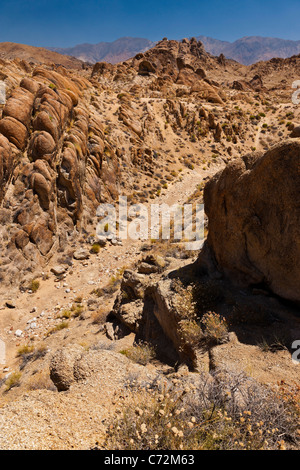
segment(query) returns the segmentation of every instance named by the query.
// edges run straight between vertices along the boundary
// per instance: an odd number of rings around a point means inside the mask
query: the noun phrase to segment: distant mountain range
[[[147,39],[141,38],[124,37],[111,42],[101,42],[97,44],[82,44],[69,48],[48,48],[51,50],[61,54],[75,57],[86,62],[95,63],[105,61],[113,64],[124,61],[134,56],[139,52],[143,52],[153,47],[155,43]]]
[[[273,38],[269,38],[254,36],[241,38],[233,42],[223,41],[204,36],[198,36],[197,39],[202,41],[208,53],[219,56],[222,53],[227,57],[235,60],[246,65],[252,64],[262,60],[268,60],[275,57],[286,58],[300,53],[300,41],[296,41]],[[61,54],[75,57],[83,61],[94,63],[103,61],[113,63],[121,62],[134,56],[139,52],[143,52],[153,47],[155,42],[142,38],[124,37],[112,42],[101,42],[97,44],[82,44],[69,48],[48,48],[49,50],[57,52]]]
[[[222,53],[227,57],[235,60],[246,65],[250,65],[259,61],[264,61],[269,60],[275,57],[285,58],[300,54],[300,41],[285,40],[276,38],[268,38],[256,36],[246,37],[239,39],[232,43],[203,36],[198,36],[197,39],[202,41],[207,51],[214,55],[219,55]]]

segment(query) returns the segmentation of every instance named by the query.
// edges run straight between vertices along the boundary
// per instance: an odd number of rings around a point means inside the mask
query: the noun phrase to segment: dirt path
[[[40,281],[40,287],[36,294],[22,293],[17,291],[12,294],[7,292],[2,292],[3,303],[7,298],[12,298],[15,304],[15,309],[2,308],[0,318],[0,336],[6,343],[6,366],[11,367],[15,364],[16,348],[21,344],[28,342],[30,337],[35,336],[37,340],[42,340],[46,332],[57,324],[57,314],[64,309],[69,309],[77,297],[81,296],[86,300],[93,289],[106,287],[123,269],[135,264],[141,255],[141,247],[147,241],[143,239],[137,240],[126,239],[121,246],[108,245],[101,249],[100,253],[91,255],[89,259],[82,261],[73,260],[73,267],[67,271],[66,279],[58,282],[56,278],[50,271],[51,267],[57,263],[50,264],[45,272],[49,273],[48,278]],[[205,170],[199,168],[183,172],[180,179],[169,184],[167,189],[162,191],[161,195],[146,205],[149,211],[152,204],[183,205],[195,191],[198,185],[206,178],[211,176],[219,170],[218,166],[213,166]],[[20,337],[15,335],[17,330],[23,331]]]

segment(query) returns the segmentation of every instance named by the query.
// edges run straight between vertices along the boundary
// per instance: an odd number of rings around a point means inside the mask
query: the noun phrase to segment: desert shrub
[[[209,346],[225,342],[228,338],[228,326],[224,319],[216,313],[205,310],[210,306],[217,304],[221,300],[222,296],[219,286],[209,282],[197,285],[191,284],[185,287],[180,281],[176,280],[172,284],[172,288],[175,292],[173,300],[173,304],[179,317],[180,332],[185,343],[195,347],[206,344]]]
[[[46,344],[45,343],[41,343],[34,351],[33,357],[34,355],[34,360],[37,360],[44,357],[47,353],[48,352],[48,348]]]
[[[20,346],[17,351],[17,356],[19,357],[23,357],[21,356],[27,355],[33,352],[34,348],[34,346],[32,345],[27,344]]]
[[[98,297],[102,297],[106,294],[105,293],[103,288],[95,288],[97,289],[93,289],[91,292],[91,295],[94,295]]]
[[[173,299],[173,305],[176,310],[177,315],[179,316],[178,323],[180,331],[181,338],[184,343],[193,347],[197,347],[203,337],[203,333],[197,318],[196,305],[193,299],[193,287],[190,285],[185,288],[180,281],[177,280],[172,283],[172,287],[175,291]]]
[[[113,419],[108,428],[105,448],[112,450],[252,450],[273,450],[290,448],[298,444],[299,413],[290,407],[289,394],[286,402],[278,394],[255,382],[242,374],[216,372],[214,376],[199,375],[199,380],[190,383],[186,380],[173,386],[169,384],[152,386],[138,385],[138,381],[131,381],[131,388],[125,400],[121,414]]]
[[[197,347],[199,346],[204,337],[202,329],[200,325],[194,320],[181,320],[179,323],[181,337],[185,344],[191,346],[192,348]]]
[[[120,353],[124,355],[128,358],[132,360],[132,361],[145,366],[146,365],[155,357],[155,350],[152,345],[149,344],[144,342],[140,342],[139,344],[136,344],[129,348],[125,350],[120,351]]]
[[[126,268],[124,265],[121,269],[120,267],[116,274],[112,275],[107,285],[103,288],[101,290],[103,294],[114,294],[119,289],[124,272]]]
[[[67,319],[71,318],[72,314],[72,312],[70,310],[66,309],[65,310],[64,309],[60,315],[60,318]]]
[[[105,323],[107,315],[107,311],[103,309],[101,309],[98,311],[93,313],[92,316],[92,323],[96,325],[100,325],[104,323]]]
[[[112,276],[109,281],[109,282],[102,290],[103,294],[110,295],[111,295],[118,291],[119,287],[120,287],[121,281],[117,276]]]
[[[31,281],[28,287],[28,289],[32,291],[34,293],[38,291],[36,290],[38,290],[40,286],[40,282],[37,280],[35,279]]]
[[[201,323],[206,341],[215,344],[222,344],[228,340],[228,326],[225,319],[216,313],[214,312],[206,312],[201,319]]]
[[[54,326],[54,331],[60,331],[60,330],[68,328],[69,324],[68,322],[64,321],[60,323],[55,327]]]
[[[112,424],[107,436],[106,445],[108,449],[129,450],[141,450],[158,449],[179,450],[182,443],[183,432],[181,428],[177,429],[178,423],[178,417],[176,417],[176,404],[170,399],[156,390],[150,392],[139,390],[131,393],[131,402],[123,410],[120,420],[115,420]]]
[[[196,304],[194,301],[193,291],[193,287],[194,286],[190,285],[186,287],[182,284],[180,280],[173,280],[171,287],[174,292],[174,295],[172,300],[174,308],[175,307],[180,320],[189,320],[193,321],[197,319]]]
[[[279,398],[283,401],[288,408],[290,412],[294,414],[295,416],[299,416],[300,414],[300,385],[296,383],[292,384],[287,384],[282,380],[279,385],[279,390],[278,394]]]
[[[237,436],[242,440],[242,448],[257,449],[274,449],[284,447],[292,443],[296,443],[298,439],[297,434],[297,429],[299,425],[300,413],[295,413],[295,409],[288,403],[284,402],[280,393],[254,381],[248,377],[244,373],[230,372],[222,372],[216,371],[214,375],[215,380],[206,385],[206,395],[215,408],[223,410],[223,413],[230,417],[238,432]]]
[[[264,352],[271,352],[275,353],[275,352],[284,350],[288,350],[288,346],[290,346],[292,342],[287,336],[289,336],[284,333],[280,335],[277,335],[274,334],[270,337],[262,337],[260,341],[258,343],[259,348]]]
[[[75,318],[79,317],[84,311],[84,306],[82,304],[78,303],[76,305],[76,303],[72,305],[71,310],[71,316],[73,316]]]
[[[96,243],[93,244],[91,249],[92,253],[98,254],[100,252],[101,248],[100,244]]]
[[[21,377],[22,375],[20,371],[16,371],[11,374],[10,375],[7,379],[5,383],[5,391],[8,391],[15,387],[19,386],[20,384]]]
[[[16,355],[22,359],[22,361],[19,367],[22,371],[30,361],[34,361],[39,359],[43,357],[47,354],[48,350],[47,346],[43,343],[36,348],[32,345],[28,345],[28,344],[21,346],[19,348]]]
[[[46,334],[46,336],[49,336],[56,332],[60,331],[69,327],[69,322],[64,320],[65,321],[63,321],[55,326],[56,327],[51,328]]]
[[[34,346],[27,344],[26,345],[20,346],[17,352],[17,357],[21,358],[21,362],[19,366],[20,371],[22,371],[31,360],[33,360],[34,356]]]

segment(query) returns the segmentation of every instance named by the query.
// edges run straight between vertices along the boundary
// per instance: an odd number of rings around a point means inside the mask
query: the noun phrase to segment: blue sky
[[[8,41],[40,46],[66,47],[86,42],[93,43],[104,41],[112,41],[123,36],[144,37],[155,41],[165,36],[171,39],[178,39],[190,36],[205,35],[220,39],[232,41],[241,37],[255,35],[277,37],[288,39],[300,40],[299,20],[300,16],[300,0],[294,0],[159,0],[83,0],[0,0],[0,42]]]

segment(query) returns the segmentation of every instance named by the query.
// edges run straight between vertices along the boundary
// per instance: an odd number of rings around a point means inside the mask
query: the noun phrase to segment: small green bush
[[[96,243],[93,244],[91,249],[92,253],[98,254],[99,253],[101,248],[100,244]]]
[[[40,286],[40,282],[38,280],[34,279],[35,280],[32,280],[29,286],[29,290],[31,290],[34,294],[38,290]]]
[[[8,378],[5,383],[6,389],[4,390],[8,391],[15,387],[19,386],[20,384],[20,380],[22,375],[21,372],[17,371],[18,372],[13,372]]]

